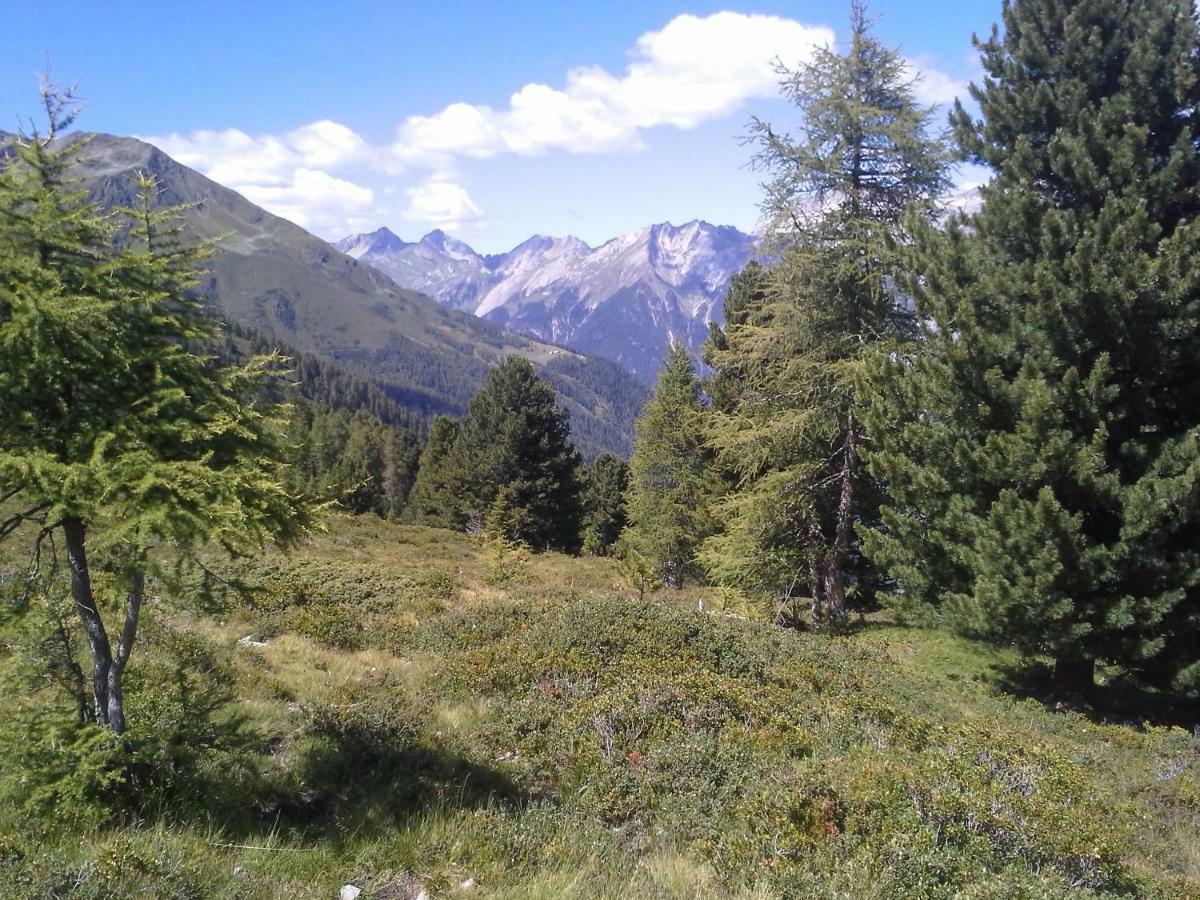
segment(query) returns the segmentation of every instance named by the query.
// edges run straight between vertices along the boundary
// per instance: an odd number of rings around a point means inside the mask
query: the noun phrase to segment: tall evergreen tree
[[[586,468],[583,480],[583,518],[582,547],[584,552],[599,556],[607,556],[627,523],[624,494],[628,486],[629,467],[626,461],[612,454],[602,453]]]
[[[626,507],[629,523],[622,537],[629,550],[647,561],[663,583],[672,588],[681,588],[686,577],[695,574],[695,550],[708,531],[706,466],[709,458],[704,447],[701,393],[691,356],[684,344],[673,344],[654,391],[637,422],[633,456],[630,462]]]
[[[713,579],[754,594],[773,596],[787,610],[795,597],[809,593],[815,624],[845,616],[848,586],[866,593],[871,571],[859,550],[858,526],[875,518],[880,489],[860,460],[865,443],[857,386],[866,358],[911,332],[912,314],[892,286],[897,267],[895,246],[903,237],[903,216],[912,207],[927,217],[945,186],[948,157],[943,141],[929,134],[933,111],[916,103],[912,79],[900,54],[873,38],[864,5],[854,3],[845,53],[824,49],[797,71],[784,70],[783,92],[800,114],[800,135],[793,139],[758,121],[753,130],[761,148],[756,161],[770,173],[764,210],[770,215],[773,266],[747,270],[731,289],[724,332],[714,332],[705,354],[715,371],[711,443],[734,484],[718,506],[724,527],[705,544],[702,557]]]
[[[256,360],[243,367],[222,366],[204,351],[215,346],[216,324],[190,292],[201,252],[182,241],[175,210],[156,210],[156,184],[143,178],[140,205],[113,223],[69,183],[79,144],[58,138],[71,121],[71,97],[44,87],[49,133],[20,138],[0,171],[0,497],[18,510],[0,522],[0,537],[31,525],[37,553],[50,534],[61,534],[65,546],[73,601],[91,651],[93,709],[96,722],[120,733],[126,728],[122,681],[137,633],[147,576],[153,573],[156,546],[168,544],[174,552],[208,540],[232,549],[253,546],[274,535],[293,536],[307,523],[307,509],[284,488],[276,469],[284,457],[279,415],[260,399],[269,361]],[[90,571],[97,558],[122,575],[125,593],[120,630],[111,634],[103,613],[114,601],[96,590]]]
[[[739,357],[728,353],[730,346],[727,331],[745,326],[767,301],[772,278],[771,269],[756,260],[751,260],[742,270],[733,276],[723,302],[723,326],[715,322],[709,322],[709,336],[702,349],[701,358],[710,370],[702,388],[714,409],[722,413],[734,413],[739,402],[744,378]]]
[[[423,456],[414,491],[414,515],[422,522],[459,527],[475,522],[480,526],[502,492],[508,539],[536,549],[578,549],[580,512],[579,455],[571,444],[568,414],[558,403],[553,387],[537,375],[528,360],[511,356],[492,370],[454,434],[445,423]]]
[[[1200,159],[1200,44],[1191,0],[1014,0],[1004,5],[1004,30],[979,43],[986,78],[972,90],[982,116],[976,121],[960,105],[952,117],[964,157],[992,169],[979,213],[944,230],[921,229],[909,285],[921,317],[923,342],[917,353],[888,360],[876,375],[881,397],[872,417],[880,448],[871,465],[888,483],[893,497],[871,549],[899,579],[903,599],[927,601],[956,626],[1054,656],[1061,688],[1090,689],[1096,661],[1115,663],[1181,689],[1200,689],[1200,395],[1192,383],[1200,349]]]
[[[416,478],[410,495],[406,517],[418,523],[434,527],[461,529],[466,524],[461,499],[465,492],[464,482],[465,474],[458,466],[459,459],[455,452],[460,430],[459,420],[439,415],[433,422],[428,439],[419,459]]]

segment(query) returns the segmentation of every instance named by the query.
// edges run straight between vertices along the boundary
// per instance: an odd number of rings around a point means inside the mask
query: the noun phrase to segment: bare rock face
[[[723,300],[731,278],[756,254],[755,239],[739,230],[696,220],[677,227],[667,223],[645,227],[592,248],[578,238],[534,236],[503,255],[481,256],[466,244],[435,230],[413,244],[403,241],[387,229],[346,238],[336,245],[341,251],[385,273],[402,286],[428,294],[445,305],[483,317],[505,328],[608,358],[651,384],[672,341],[680,340],[697,350],[708,334],[708,322],[721,320]]]

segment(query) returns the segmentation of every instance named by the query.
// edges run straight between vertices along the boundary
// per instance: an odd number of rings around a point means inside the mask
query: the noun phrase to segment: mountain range
[[[185,229],[193,239],[214,241],[215,251],[199,289],[227,318],[289,348],[322,356],[372,379],[396,402],[419,413],[425,422],[437,414],[461,415],[491,366],[510,355],[526,356],[555,387],[571,416],[573,439],[586,457],[604,450],[629,453],[633,421],[646,395],[644,385],[614,363],[522,335],[518,335],[401,286],[379,270],[359,262],[296,225],[266,211],[138,139],[101,134],[68,137],[84,141],[75,173],[82,186],[106,209],[130,205],[135,198],[137,172],[157,178],[160,205],[184,205]],[[9,138],[0,132],[0,151]]]
[[[415,242],[405,242],[387,228],[348,237],[334,244],[338,250],[385,273],[402,286],[430,295],[449,308],[472,313],[507,329],[615,361],[646,383],[653,383],[672,340],[680,340],[697,350],[708,334],[708,321],[721,321],[722,303],[731,278],[755,255],[755,238],[737,229],[697,220],[678,226],[667,223],[648,226],[593,247],[576,237],[554,238],[536,235],[504,254],[484,255],[437,229]]]

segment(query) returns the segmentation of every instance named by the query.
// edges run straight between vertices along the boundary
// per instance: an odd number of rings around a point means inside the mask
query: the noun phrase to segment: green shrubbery
[[[148,609],[138,672],[128,687],[133,726],[119,745],[98,729],[82,726],[47,636],[53,623],[38,604],[5,607],[0,685],[10,699],[0,732],[0,896],[329,896],[348,881],[380,895],[419,883],[434,896],[452,896],[471,878],[490,896],[616,897],[1179,897],[1195,895],[1194,831],[1200,819],[1200,759],[1195,738],[1181,730],[1107,726],[997,694],[988,665],[1002,656],[948,635],[876,625],[839,637],[791,632],[758,622],[660,603],[591,594],[544,578],[511,594],[486,586],[485,549],[470,542],[437,545],[426,532],[351,524],[329,541],[336,555],[242,561],[221,577],[243,587],[216,592],[216,619],[185,617],[159,600]],[[372,539],[394,533],[466,575],[435,574],[371,561]],[[238,646],[246,633],[271,639],[262,647]]]
[[[505,760],[525,789],[557,796],[602,821],[641,834],[644,841],[683,843],[706,855],[727,878],[749,885],[767,878],[774,891],[790,895],[825,894],[863,872],[889,886],[880,896],[949,896],[997,878],[1016,896],[1056,896],[1076,888],[1123,896],[1170,895],[1172,888],[1149,881],[1127,863],[1128,848],[1135,843],[1133,814],[1101,799],[1094,776],[1059,749],[1034,743],[1000,725],[986,727],[942,714],[916,712],[888,688],[895,671],[881,656],[843,642],[786,633],[761,625],[611,598],[538,611],[528,623],[486,628],[487,642],[470,642],[448,660],[431,690],[495,697],[494,715],[477,734],[487,754]],[[476,631],[460,618],[462,632]]]
[[[8,657],[0,660],[0,684],[12,699],[0,728],[0,757],[7,761],[0,778],[0,802],[9,809],[8,818],[41,831],[72,832],[114,822],[128,822],[153,810],[170,808],[179,813],[211,808],[219,794],[233,789],[222,759],[240,751],[239,722],[229,711],[234,681],[233,671],[208,640],[195,633],[177,631],[151,616],[144,622],[141,636],[144,659],[127,683],[127,708],[138,716],[132,728],[120,736],[80,718],[78,693],[82,686],[55,675],[62,658],[38,654],[55,626],[40,615],[40,601],[35,601],[14,624]],[[41,677],[29,667],[41,661]],[[209,776],[222,769],[222,777],[213,782]]]
[[[393,649],[401,642],[407,627],[445,610],[449,602],[459,595],[459,583],[453,576],[437,571],[406,574],[381,571],[379,567],[356,564],[311,561],[307,564],[291,565],[288,560],[242,564],[222,596],[228,610],[240,607],[250,614],[254,627],[253,637],[262,640],[287,632],[294,632],[332,649],[355,650],[366,648]]]

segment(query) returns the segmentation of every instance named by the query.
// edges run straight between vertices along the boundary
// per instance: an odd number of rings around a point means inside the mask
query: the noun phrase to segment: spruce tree
[[[675,343],[671,348],[653,394],[636,423],[634,450],[630,463],[626,507],[629,524],[621,538],[630,553],[646,562],[666,586],[677,589],[696,572],[695,551],[701,539],[708,533],[707,496],[707,453],[704,446],[701,393],[690,353],[682,343]]]
[[[409,499],[406,517],[417,523],[433,527],[462,529],[466,522],[460,501],[465,492],[464,474],[459,468],[459,459],[455,452],[460,429],[458,420],[440,415],[433,421],[428,438],[419,458],[416,477]]]
[[[775,598],[781,612],[790,614],[794,599],[810,595],[814,624],[844,619],[849,590],[869,595],[872,572],[859,550],[858,526],[875,518],[880,488],[861,462],[865,442],[857,385],[868,357],[906,337],[913,327],[911,312],[892,287],[897,268],[895,245],[903,239],[905,211],[928,217],[945,186],[948,157],[943,140],[929,134],[933,111],[916,103],[913,81],[900,54],[873,38],[864,6],[854,3],[846,51],[818,50],[812,62],[795,71],[783,70],[783,91],[801,119],[796,139],[780,133],[769,123],[755,122],[753,133],[760,146],[757,162],[767,170],[770,268],[750,267],[731,287],[724,331],[714,331],[705,355],[714,370],[710,444],[734,485],[717,506],[723,528],[706,543],[701,557],[714,580],[751,594]]]
[[[598,556],[607,556],[627,523],[624,494],[628,486],[629,467],[626,461],[612,454],[602,453],[586,469],[583,480],[583,519],[582,548],[584,552]]]
[[[222,366],[206,350],[216,345],[216,323],[191,292],[201,251],[182,240],[176,210],[158,210],[154,180],[142,178],[139,205],[114,220],[105,217],[70,180],[80,143],[59,138],[72,118],[71,96],[48,86],[43,89],[49,132],[19,138],[0,172],[0,497],[16,509],[0,522],[0,537],[26,527],[39,555],[47,538],[61,534],[66,551],[71,595],[92,655],[92,704],[95,721],[119,733],[126,727],[122,683],[137,632],[146,586],[162,547],[175,554],[207,541],[234,550],[253,547],[273,536],[294,537],[307,525],[307,508],[284,488],[279,471],[285,454],[278,411],[260,399],[272,360],[255,359],[245,366]],[[124,592],[120,630],[111,633],[104,613],[117,601],[97,591],[90,574],[96,560],[120,574]]]
[[[871,549],[894,572],[904,601],[925,601],[957,627],[1053,656],[1060,688],[1087,691],[1097,662],[1115,663],[1157,682],[1196,692],[1200,683],[1200,397],[1192,382],[1200,350],[1200,162],[1197,158],[1200,60],[1196,20],[1190,0],[1014,0],[1004,6],[1004,30],[978,43],[986,79],[972,90],[982,118],[957,108],[952,119],[964,157],[993,170],[978,215],[919,233],[909,286],[923,327],[918,350],[886,361],[875,376],[881,394],[872,418],[879,449],[871,465],[893,494]]]
[[[423,455],[412,499],[416,521],[452,527],[482,526],[498,497],[503,494],[507,538],[536,550],[551,548],[571,551],[578,548],[580,520],[579,455],[571,444],[568,414],[558,403],[553,387],[539,377],[527,359],[511,356],[492,370],[471,403],[467,416],[455,426],[441,419]]]

